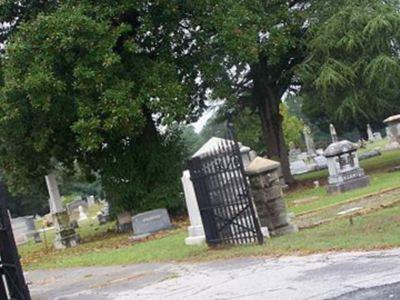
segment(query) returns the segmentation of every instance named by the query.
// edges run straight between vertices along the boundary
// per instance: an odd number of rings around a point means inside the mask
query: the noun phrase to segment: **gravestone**
[[[120,232],[128,232],[132,230],[132,225],[131,221],[132,215],[130,212],[126,211],[117,215],[117,230]]]
[[[368,140],[369,142],[373,142],[375,141],[373,132],[371,127],[370,124],[367,124],[367,134]]]
[[[370,182],[369,176],[365,175],[364,170],[359,165],[359,161],[357,153],[358,145],[346,140],[338,141],[336,131],[331,123],[330,127],[333,142],[328,146],[323,155],[327,158],[328,169],[329,173],[327,189],[328,193],[340,193],[359,188],[368,186]]]
[[[56,229],[56,233],[55,238],[53,244],[56,249],[64,249],[69,247],[73,247],[77,245],[79,241],[79,237],[71,226],[70,223],[70,219],[67,210],[63,206],[57,183],[56,178],[54,173],[49,173],[45,178],[50,198],[49,201],[51,210],[52,218],[55,224]]]
[[[317,155],[319,156],[315,156],[313,159],[316,165],[316,168],[319,169],[323,169],[327,168],[327,161],[326,157],[322,155]]]
[[[138,214],[132,217],[132,225],[134,236],[145,236],[158,231],[172,228],[170,218],[166,209],[157,209]]]
[[[205,242],[205,234],[203,225],[197,201],[196,196],[192,182],[190,178],[190,172],[187,170],[185,170],[181,178],[182,184],[183,185],[187,208],[190,222],[190,226],[187,228],[188,232],[188,236],[185,240],[185,245],[196,245],[201,244]]]
[[[338,142],[338,138],[336,130],[333,124],[330,124],[329,129],[330,127],[330,131],[332,142],[333,143]]]
[[[360,161],[366,159],[381,155],[381,152],[378,150],[370,150],[372,151],[368,151],[363,153],[359,155],[359,159]]]
[[[307,152],[302,152],[297,155],[297,159],[295,160],[301,160],[305,161],[309,160],[309,156]]]
[[[33,216],[27,216],[25,217],[21,217],[10,219],[13,231],[16,244],[19,245],[28,242],[28,241],[30,237],[34,237],[36,242],[40,240],[40,236],[39,234],[36,230]],[[39,235],[39,239],[37,236]]]
[[[387,126],[386,132],[390,142],[385,148],[387,150],[398,149],[400,146],[400,114],[396,115],[394,115],[389,117],[383,121]]]
[[[301,153],[301,151],[298,147],[297,149],[296,146],[293,142],[289,142],[289,159],[290,161],[294,161],[298,160],[298,155],[302,154]]]
[[[88,202],[83,199],[80,197],[67,204],[67,209],[69,214],[78,213],[79,213],[79,207],[81,206],[85,208],[86,210],[88,207]]]
[[[316,155],[316,151],[314,143],[314,140],[312,136],[310,127],[306,125],[303,129],[303,133],[307,150],[308,155],[312,156]]]
[[[86,213],[84,211],[83,206],[79,206],[78,211],[79,209],[79,217],[78,221],[83,221],[87,219],[88,217]]]
[[[88,207],[90,207],[94,205],[95,205],[95,197],[93,195],[89,195],[91,196],[87,197],[87,203]]]
[[[110,208],[108,202],[106,202],[104,206],[100,211],[97,216],[97,218],[99,222],[100,225],[104,224],[108,222],[110,218],[110,211],[109,213]]]
[[[62,203],[60,194],[59,192],[57,183],[55,175],[52,173],[45,176],[45,178],[50,198],[49,200],[50,208],[52,214],[64,211],[63,203]]]
[[[375,141],[381,141],[382,139],[382,134],[379,132],[374,132],[373,135]]]
[[[291,174],[295,175],[302,174],[308,172],[312,170],[312,168],[306,164],[303,160],[298,160],[290,163],[290,166]]]

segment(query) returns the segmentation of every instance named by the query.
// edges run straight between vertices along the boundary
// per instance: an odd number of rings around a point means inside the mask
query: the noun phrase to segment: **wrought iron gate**
[[[205,232],[207,243],[210,245],[225,244],[240,244],[257,242],[261,244],[263,240],[259,222],[257,218],[250,193],[248,180],[245,174],[239,146],[234,137],[233,130],[228,128],[228,139],[221,141],[216,149],[188,161],[188,166],[195,191]]]
[[[6,299],[29,300],[31,299],[27,285],[26,285],[19,259],[19,257],[12,230],[9,216],[6,204],[6,195],[4,186],[0,181],[0,277],[0,299]]]

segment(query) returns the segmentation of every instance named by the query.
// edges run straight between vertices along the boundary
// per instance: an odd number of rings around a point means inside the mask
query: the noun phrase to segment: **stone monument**
[[[79,206],[78,211],[79,209],[79,217],[78,221],[82,221],[87,220],[88,216],[87,215],[84,211],[83,206]]]
[[[338,142],[338,138],[336,130],[333,124],[330,124],[330,131],[332,142],[333,143]]]
[[[95,201],[95,197],[92,195],[91,195],[87,197],[87,203],[88,207],[90,207],[96,204]]]
[[[162,209],[157,209],[141,213],[136,215],[132,217],[132,225],[134,237],[145,237],[153,233],[157,232],[161,230],[171,229],[172,227],[169,215],[166,209],[164,208]]]
[[[311,132],[311,130],[309,126],[305,125],[303,129],[303,133],[307,150],[308,155],[313,156],[317,155],[316,154],[316,151],[313,138]]]
[[[130,211],[123,211],[117,215],[117,231],[120,232],[128,232],[132,230],[132,215]]]
[[[400,147],[400,113],[399,115],[395,115],[391,116],[383,121],[383,122],[387,124],[386,133],[389,139],[390,145],[388,145],[388,148],[392,148],[395,149],[399,147]]]
[[[25,217],[11,218],[10,217],[11,224],[13,231],[15,241],[17,245],[19,245],[28,242],[29,238],[33,237],[35,241],[36,242],[40,242],[41,238],[39,232],[36,230],[35,225],[35,221],[33,216],[23,216]]]
[[[370,124],[367,124],[367,134],[368,140],[369,142],[373,142],[375,141],[373,132],[371,127]]]
[[[205,235],[201,217],[198,205],[196,196],[192,182],[190,178],[190,172],[187,170],[185,170],[181,179],[184,191],[186,201],[186,205],[188,212],[190,222],[190,226],[187,228],[188,232],[188,236],[185,240],[185,245],[196,245],[201,244],[205,242]]]
[[[285,202],[283,198],[282,187],[279,176],[280,163],[266,158],[256,157],[246,169],[246,173],[249,177],[250,181],[251,192],[253,196],[256,209],[260,222],[263,231],[269,232],[270,236],[276,236],[298,231],[297,227],[293,224],[291,224],[287,211]],[[268,230],[264,230],[265,226]]]
[[[57,249],[64,249],[68,247],[73,247],[77,245],[79,241],[79,238],[74,229],[70,225],[70,219],[66,209],[64,209],[61,199],[56,180],[54,173],[49,173],[45,178],[50,198],[49,200],[52,217],[55,224],[56,230],[56,234],[54,242],[54,247]]]
[[[326,157],[328,166],[329,176],[327,189],[328,193],[339,193],[362,187],[368,186],[370,182],[369,176],[366,176],[363,169],[359,166],[359,162],[357,154],[357,145],[346,140],[338,141],[336,131],[333,125],[331,123],[330,128],[332,138],[332,142],[324,152],[324,156]]]

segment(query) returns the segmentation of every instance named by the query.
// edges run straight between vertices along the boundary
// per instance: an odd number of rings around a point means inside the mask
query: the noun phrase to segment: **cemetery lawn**
[[[328,175],[327,170],[323,170],[300,175],[295,178],[299,181],[299,187],[291,191],[285,192],[285,199],[290,211],[297,215],[306,213],[315,210],[346,201],[351,201],[361,197],[376,193],[376,195],[386,190],[400,186],[400,171],[392,172],[388,171],[395,166],[400,165],[400,150],[395,151],[385,152],[380,156],[361,161],[361,165],[364,169],[367,175],[369,175],[371,180],[371,185],[367,187],[347,192],[342,194],[332,195],[328,195],[325,189],[326,179]],[[311,183],[315,180],[319,180],[321,185],[319,188],[313,188]]]
[[[301,255],[329,251],[344,251],[384,249],[394,247],[400,247],[400,204],[365,215],[353,217],[353,225],[350,224],[349,220],[344,218],[316,227],[302,230],[297,233],[267,240],[264,245],[250,245],[210,249],[206,246],[186,246],[183,241],[187,235],[185,226],[171,231],[162,233],[151,240],[133,244],[128,241],[128,235],[118,235],[112,234],[101,237],[97,235],[90,240],[89,236],[84,237],[87,242],[75,248],[58,251],[52,249],[44,252],[43,244],[30,244],[19,247],[25,269],[58,268],[103,265],[119,265],[150,262],[157,262],[202,261],[220,259],[225,259],[243,256],[262,256]],[[106,232],[105,228],[101,228],[102,232]]]
[[[63,250],[54,250],[51,245],[54,235],[54,231],[45,232],[46,242],[36,245],[33,241],[19,247],[22,263],[25,269],[58,268],[103,265],[119,265],[149,262],[194,261],[200,261],[257,255],[272,256],[302,254],[330,251],[370,250],[394,247],[400,247],[400,200],[400,192],[398,197],[395,190],[393,199],[398,202],[385,208],[353,217],[353,225],[345,218],[339,218],[322,225],[302,230],[298,233],[267,240],[264,245],[252,245],[209,249],[206,245],[200,246],[185,246],[184,241],[187,235],[186,223],[178,222],[178,229],[159,233],[144,241],[130,242],[128,234],[118,234],[113,231],[114,223],[98,225],[97,220],[91,218],[81,225],[78,231],[83,243],[77,247]],[[302,175],[297,177],[299,183],[297,187],[285,193],[285,197],[289,210],[299,216],[306,213],[374,194],[374,197],[383,197],[386,191],[400,186],[400,171],[394,172],[388,172],[391,168],[400,164],[400,151],[384,152],[381,156],[362,161],[361,165],[371,178],[371,186],[337,195],[327,195],[323,187],[313,188],[312,184],[313,180],[320,180],[323,186],[326,181],[327,174],[326,170]]]

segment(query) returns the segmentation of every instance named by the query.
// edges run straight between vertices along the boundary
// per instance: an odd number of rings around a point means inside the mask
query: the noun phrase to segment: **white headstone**
[[[86,213],[84,211],[83,206],[79,206],[78,211],[79,209],[79,219],[77,220],[81,221],[86,220],[88,218]]]
[[[374,141],[374,137],[372,129],[370,125],[371,124],[367,124],[367,133],[368,141],[374,142],[372,141]]]
[[[93,195],[89,195],[91,196],[87,197],[87,201],[88,207],[95,205],[95,197]]]
[[[54,173],[49,173],[45,178],[50,198],[49,200],[51,213],[55,213],[63,211],[64,209],[57,184],[56,178]]]
[[[292,174],[295,175],[302,174],[310,171],[311,169],[312,171],[312,167],[307,165],[303,160],[298,160],[290,163],[290,169]]]
[[[188,228],[188,232],[189,236],[185,240],[186,245],[194,245],[201,244],[205,242],[205,235],[203,226],[198,205],[197,200],[194,189],[193,184],[190,178],[190,174],[188,170],[185,170],[181,179],[184,191],[186,204],[188,212],[190,222],[190,226]]]
[[[303,129],[303,133],[307,149],[307,153],[310,155],[315,155],[316,153],[315,147],[314,145],[314,141],[312,136],[310,127],[306,125]]]
[[[330,131],[332,142],[333,143],[338,142],[338,138],[336,130],[333,124],[330,124]]]

